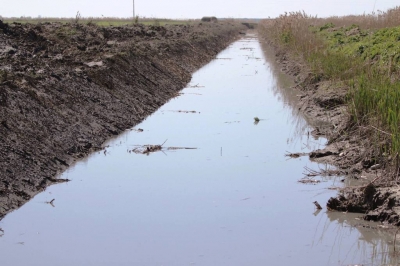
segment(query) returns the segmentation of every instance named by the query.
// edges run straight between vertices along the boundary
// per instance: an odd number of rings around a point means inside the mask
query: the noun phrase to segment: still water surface
[[[296,97],[276,75],[273,65],[267,61],[256,36],[249,35],[231,45],[214,60],[194,74],[192,81],[181,96],[172,100],[134,129],[142,128],[144,132],[128,131],[108,143],[107,152],[96,153],[72,167],[61,177],[71,179],[69,183],[52,186],[0,222],[4,234],[0,239],[1,265],[97,265],[175,265],[347,265],[352,264],[379,265],[395,260],[387,254],[391,250],[390,239],[375,230],[361,229],[354,226],[357,216],[316,211],[312,202],[316,200],[324,205],[336,192],[326,188],[341,185],[340,179],[322,179],[318,185],[305,185],[297,182],[303,175],[305,166],[317,170],[326,166],[310,162],[307,157],[289,159],[283,155],[287,152],[305,152],[324,146],[325,140],[308,138],[310,128],[295,106]],[[139,145],[164,143],[165,151],[145,155],[128,152]],[[168,147],[192,147],[198,149],[184,150],[167,150]],[[259,117],[261,121],[254,125],[254,117]],[[53,206],[47,203],[54,199]],[[197,111],[189,113],[177,111]]]

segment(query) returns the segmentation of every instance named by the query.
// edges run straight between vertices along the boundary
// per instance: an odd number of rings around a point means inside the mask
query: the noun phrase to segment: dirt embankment
[[[6,24],[0,21],[0,196],[0,218],[23,204],[51,184],[65,181],[55,177],[73,162],[100,148],[103,142],[140,122],[171,98],[190,81],[192,72],[208,62],[238,36],[239,32],[245,30],[243,25],[231,23],[200,23],[195,25],[151,26],[135,25],[105,28],[94,25],[50,23],[30,24]]]
[[[298,91],[299,99],[298,109],[313,122],[314,129],[311,133],[314,137],[325,136],[328,140],[328,144],[324,149],[315,151],[308,154],[311,160],[336,166],[335,170],[321,172],[320,175],[336,175],[345,176],[345,186],[339,190],[339,195],[329,200],[327,204],[328,209],[338,211],[362,213],[365,220],[388,222],[400,226],[400,189],[395,181],[388,181],[387,177],[394,174],[388,171],[386,165],[391,162],[391,158],[379,159],[376,155],[376,149],[370,141],[371,131],[378,129],[363,127],[355,124],[351,121],[346,100],[348,89],[345,85],[334,81],[325,80],[320,76],[314,74],[307,68],[307,64],[301,61],[287,51],[276,46],[267,39],[263,41],[275,50],[277,61],[281,67],[281,71],[293,76],[296,84],[294,88]]]

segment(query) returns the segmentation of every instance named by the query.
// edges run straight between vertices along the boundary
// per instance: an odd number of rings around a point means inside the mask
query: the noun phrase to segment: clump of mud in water
[[[327,204],[328,208],[335,210],[361,213],[365,214],[363,219],[370,221],[386,221],[392,224],[400,225],[400,208],[397,206],[400,199],[400,187],[375,186],[371,183],[364,187],[354,188],[345,188],[338,197],[330,199]]]

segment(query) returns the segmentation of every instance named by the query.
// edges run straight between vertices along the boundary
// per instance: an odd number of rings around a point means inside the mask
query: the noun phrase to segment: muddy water
[[[309,125],[297,112],[294,94],[288,89],[284,78],[277,78],[272,64],[267,62],[256,38],[251,35],[236,42],[219,54],[218,58],[194,74],[192,82],[180,97],[173,99],[145,121],[132,130],[109,142],[106,151],[94,154],[68,170],[62,177],[72,179],[69,183],[52,186],[0,222],[4,234],[0,239],[1,265],[250,265],[347,265],[352,264],[379,265],[396,260],[390,254],[392,248],[390,235],[385,232],[367,228],[377,224],[364,224],[361,228],[358,216],[314,210],[313,200],[324,204],[336,192],[327,188],[341,186],[340,178],[315,178],[321,182],[315,185],[306,185],[296,182],[303,177],[304,167],[317,170],[328,166],[311,163],[307,157],[289,159],[284,156],[287,151],[306,152],[324,145],[325,140],[308,138]],[[128,152],[145,144],[163,144],[163,151],[147,155]],[[254,117],[259,117],[259,123],[254,124]],[[173,147],[198,149],[167,149]]]

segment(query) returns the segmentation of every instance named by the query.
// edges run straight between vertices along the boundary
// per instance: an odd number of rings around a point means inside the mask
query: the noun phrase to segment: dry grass
[[[276,19],[264,20],[259,25],[259,32],[275,45],[288,51],[311,70],[316,75],[322,78],[340,82],[347,84],[349,91],[348,96],[349,112],[355,124],[370,127],[376,128],[375,133],[371,138],[382,156],[390,154],[397,159],[400,152],[400,29],[400,7],[396,7],[385,12],[380,11],[369,15],[322,18],[309,16],[303,12],[285,13]]]
[[[353,16],[336,17],[324,18],[325,19],[310,16],[303,12],[296,12],[286,13],[280,16],[276,19],[263,20],[259,25],[259,29],[262,34],[268,37],[274,44],[288,48],[298,56],[300,56],[305,60],[321,51],[328,52],[326,48],[324,40],[320,38],[311,28],[322,30],[331,26],[344,28],[356,25],[362,29],[374,31],[374,30],[398,26],[400,26],[400,7],[396,7],[385,12],[380,11],[376,14]]]
[[[329,21],[340,27],[346,27],[355,24],[359,26],[364,29],[368,29],[373,30],[391,27],[400,26],[400,7],[396,7],[385,12],[381,11],[375,13],[356,16],[333,17],[329,18]]]

